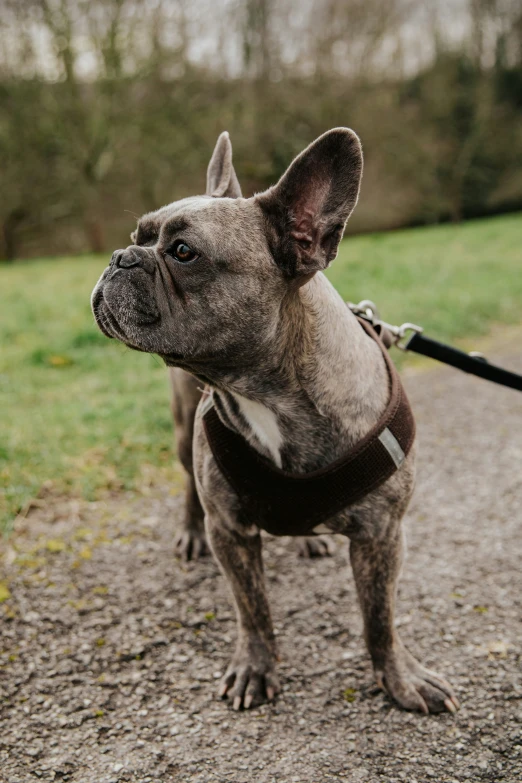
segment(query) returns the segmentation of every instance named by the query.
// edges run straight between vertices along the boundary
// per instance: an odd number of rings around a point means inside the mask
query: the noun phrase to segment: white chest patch
[[[283,440],[275,415],[272,411],[262,404],[256,401],[250,400],[238,394],[233,394],[234,397],[238,404],[243,416],[248,423],[253,433],[258,440],[269,452],[277,466],[281,468],[282,462],[280,452]]]

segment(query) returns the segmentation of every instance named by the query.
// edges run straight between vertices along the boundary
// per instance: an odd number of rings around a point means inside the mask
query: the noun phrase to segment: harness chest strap
[[[362,319],[358,319],[361,326],[382,350],[389,376],[390,398],[386,409],[377,424],[341,458],[322,469],[307,474],[293,474],[280,469],[260,454],[241,436],[223,424],[212,404],[203,415],[204,428],[213,455],[223,475],[239,497],[242,511],[249,521],[273,535],[301,536],[309,534],[315,527],[361,499],[380,486],[398,470],[411,449],[415,434],[415,424],[410,405],[396,369],[383,343],[371,325]]]

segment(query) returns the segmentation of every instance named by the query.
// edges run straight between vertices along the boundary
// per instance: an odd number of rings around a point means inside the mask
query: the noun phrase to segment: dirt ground
[[[148,498],[119,497],[96,503],[42,499],[19,524],[7,545],[3,602],[0,650],[0,781],[26,783],[34,780],[96,783],[192,781],[196,783],[327,783],[331,781],[450,783],[457,781],[522,782],[522,608],[521,603],[522,395],[448,369],[406,373],[406,381],[419,422],[419,462],[417,490],[406,520],[408,553],[400,588],[397,623],[412,652],[451,681],[463,705],[458,715],[423,716],[402,711],[375,687],[361,635],[361,623],[344,539],[336,539],[334,557],[318,560],[299,559],[289,539],[266,539],[266,577],[280,646],[282,693],[276,704],[237,714],[215,696],[216,684],[233,650],[235,623],[225,583],[212,559],[184,565],[172,553],[173,530],[183,502],[165,489],[154,489]],[[499,359],[521,372],[522,350],[512,348]]]

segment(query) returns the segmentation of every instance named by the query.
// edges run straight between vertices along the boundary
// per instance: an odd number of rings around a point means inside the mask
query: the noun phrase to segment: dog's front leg
[[[243,704],[245,708],[272,700],[280,688],[275,670],[276,653],[274,633],[264,584],[261,537],[259,532],[249,536],[239,527],[232,529],[225,527],[217,515],[207,513],[205,523],[211,548],[233,592],[238,622],[238,636],[235,654],[221,682],[219,691],[220,697],[228,696],[232,701],[234,709],[238,710]]]
[[[405,709],[420,710],[425,713],[447,710],[455,712],[459,705],[452,688],[447,681],[434,672],[423,667],[405,648],[394,626],[394,609],[397,579],[402,559],[402,535],[399,522],[385,537],[350,541],[350,557],[364,620],[365,636],[379,686],[384,689]]]

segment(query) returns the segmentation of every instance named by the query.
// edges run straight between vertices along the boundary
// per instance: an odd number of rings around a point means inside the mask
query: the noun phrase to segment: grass
[[[514,324],[522,321],[522,213],[473,221],[458,225],[446,225],[356,237],[343,242],[339,255],[327,275],[344,297],[355,302],[367,298],[377,302],[384,320],[392,323],[413,322],[424,326],[427,334],[441,340],[468,340],[488,333],[493,323]]]
[[[0,523],[4,528],[18,511],[44,487],[55,491],[94,498],[103,490],[131,488],[147,482],[153,465],[175,479],[172,458],[172,429],[168,398],[168,381],[164,365],[155,357],[130,351],[121,344],[107,339],[95,327],[89,304],[91,290],[106,264],[106,258],[83,257],[25,262],[0,268],[1,311],[0,318]]]
[[[121,344],[105,339],[94,325],[89,305],[91,289],[106,264],[105,256],[31,261],[0,267],[0,529],[7,530],[12,518],[43,489],[94,499],[106,490],[139,489],[148,483],[153,472],[179,486],[179,473],[173,458],[173,443],[166,370],[157,358],[128,350]],[[518,323],[522,306],[522,214],[453,225],[350,238],[344,242],[329,276],[344,297],[354,302],[367,297],[377,302],[385,319],[394,322],[411,321],[423,324],[431,336],[455,341],[486,333],[493,323]]]

